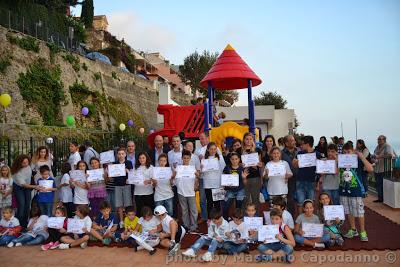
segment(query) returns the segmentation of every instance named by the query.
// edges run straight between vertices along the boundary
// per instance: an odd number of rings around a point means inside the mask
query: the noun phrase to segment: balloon
[[[9,94],[5,93],[3,94],[1,94],[0,97],[0,104],[5,108],[9,106],[11,102],[11,96]]]
[[[127,120],[129,121],[127,123],[129,127],[132,127],[134,124],[135,123],[131,120]]]
[[[139,133],[142,134],[144,134],[144,130],[145,131],[143,127],[139,129]]]
[[[66,119],[66,122],[68,126],[73,126],[75,124],[75,120],[73,115],[68,115]]]
[[[151,134],[155,132],[155,131],[156,130],[152,129],[148,132]]]
[[[47,145],[48,144],[52,144],[53,142],[53,138],[52,137],[48,137],[46,140]]]
[[[119,125],[119,129],[122,131],[124,131],[126,129],[126,125],[122,123]]]
[[[81,110],[82,115],[87,116],[89,113],[89,109],[87,107],[83,107]]]

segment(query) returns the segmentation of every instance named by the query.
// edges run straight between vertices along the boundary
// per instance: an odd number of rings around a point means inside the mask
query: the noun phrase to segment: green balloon
[[[75,120],[73,116],[72,115],[68,115],[66,119],[66,122],[68,126],[73,126],[75,124]]]

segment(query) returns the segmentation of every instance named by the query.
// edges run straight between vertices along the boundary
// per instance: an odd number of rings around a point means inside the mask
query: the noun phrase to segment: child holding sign
[[[168,214],[173,214],[173,199],[174,195],[171,184],[172,182],[171,177],[172,179],[172,173],[171,168],[167,168],[168,162],[168,158],[167,154],[163,153],[158,156],[158,167],[154,167],[154,178],[152,181],[155,188],[154,201],[156,206],[163,205],[167,210]],[[160,177],[156,177],[158,173]],[[161,170],[158,172],[157,169]]]
[[[59,194],[59,201],[60,201],[59,205],[61,206],[61,205],[65,207],[67,212],[66,218],[67,217],[72,218],[73,216],[73,211],[75,210],[73,202],[73,195],[72,190],[70,186],[70,177],[69,172],[71,171],[71,167],[69,163],[66,161],[62,163],[61,170],[62,176],[59,186],[58,184]]]
[[[328,243],[329,246],[333,246],[336,244],[340,246],[342,246],[344,242],[343,238],[340,232],[340,227],[343,223],[343,222],[340,218],[336,218],[333,220],[329,220],[325,219],[324,208],[324,206],[332,205],[332,201],[328,194],[324,192],[319,195],[319,216],[321,221],[324,222],[324,230],[330,235],[330,239]],[[329,154],[329,149],[328,151],[328,156]]]
[[[339,205],[339,172],[337,168],[336,167],[336,172],[331,174],[322,174],[320,179],[319,181],[322,185],[322,190],[328,194],[332,199],[334,205]],[[327,160],[332,160],[337,161],[337,146],[334,144],[329,144],[328,148],[327,149]]]
[[[117,229],[119,223],[119,219],[111,212],[111,204],[104,200],[100,205],[100,211],[92,225],[91,234],[91,240],[97,240],[101,241],[105,245],[109,245],[112,240],[116,238],[116,234],[115,233]]]
[[[39,169],[41,177],[39,178],[37,182],[38,186],[37,191],[38,189],[38,204],[41,211],[43,215],[51,216],[52,215],[54,196],[57,189],[54,178],[50,176],[50,170],[49,166],[45,165],[44,165],[39,168]]]
[[[79,205],[87,205],[89,204],[88,195],[88,190],[89,186],[87,182],[87,177],[86,172],[88,168],[86,162],[82,160],[77,163],[77,165],[78,171],[83,172],[83,175],[79,175],[79,177],[74,177],[74,176],[70,174],[71,178],[70,181],[70,185],[73,190],[74,188],[74,199],[73,201],[76,207]]]
[[[61,206],[62,207],[57,207],[55,211],[54,217],[59,218],[64,218],[63,220],[62,227],[60,228],[52,228],[52,226],[49,222],[51,216],[48,220],[48,227],[49,237],[48,239],[49,243],[42,245],[41,248],[44,252],[50,249],[52,250],[58,248],[60,244],[60,240],[62,236],[66,234],[67,224],[67,212],[65,207]]]
[[[223,174],[233,175],[237,177],[238,181],[238,186],[233,186],[221,184],[226,191],[225,201],[224,205],[223,214],[225,219],[228,219],[229,215],[229,211],[231,207],[233,200],[236,200],[236,208],[242,209],[242,204],[245,197],[245,192],[243,180],[244,178],[245,180],[249,172],[248,169],[244,170],[242,166],[240,166],[240,156],[237,152],[233,152],[228,155],[230,162],[223,170]]]
[[[279,225],[279,233],[275,237],[278,241],[276,242],[260,244],[257,249],[263,254],[256,256],[256,261],[272,261],[274,251],[275,252],[282,251],[285,253],[284,262],[292,262],[290,257],[293,253],[293,248],[295,245],[295,241],[292,233],[290,227],[283,222],[282,214],[282,210],[278,209],[272,209],[270,213],[270,218],[272,225]]]
[[[141,211],[141,209],[145,206],[152,208],[154,208],[154,190],[152,182],[154,179],[153,171],[153,167],[151,164],[151,160],[149,156],[146,152],[142,152],[138,154],[135,167],[137,173],[143,177],[143,183],[135,185],[134,192],[137,211]]]
[[[231,255],[241,253],[241,252],[248,253],[249,248],[247,242],[248,235],[246,226],[243,220],[244,215],[244,211],[240,208],[236,208],[232,217],[233,219],[229,223],[229,231],[225,233],[226,239],[223,245],[223,249],[220,252],[220,254],[225,254]]]
[[[79,234],[70,233],[70,235],[62,236],[60,241],[64,243],[60,244],[59,249],[68,249],[74,247],[80,246],[81,248],[85,248],[87,247],[87,243],[89,239],[90,231],[92,227],[92,221],[89,216],[88,217],[90,211],[88,206],[86,205],[79,205],[76,210],[76,214],[74,218],[76,220],[83,220],[84,224],[83,228],[79,229],[83,233]]]
[[[89,200],[91,209],[91,216],[93,217],[97,215],[99,211],[100,204],[104,201],[107,196],[105,185],[105,175],[99,159],[93,156],[90,160],[91,170],[88,170],[88,182],[89,186],[88,195]]]
[[[271,160],[266,165],[264,173],[267,179],[268,179],[268,183],[267,190],[270,197],[271,205],[273,197],[280,196],[286,200],[288,192],[288,179],[292,177],[293,175],[288,163],[285,161],[281,160],[281,151],[279,147],[273,147],[270,152],[270,156]]]

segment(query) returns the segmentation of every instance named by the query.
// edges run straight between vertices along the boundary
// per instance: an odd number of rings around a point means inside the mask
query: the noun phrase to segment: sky
[[[341,122],[343,126],[344,138],[354,140],[356,136],[355,122],[357,118],[358,130],[357,138],[364,138],[371,151],[375,146],[378,134],[386,135],[390,144],[400,153],[400,1],[396,0],[248,0],[209,0],[195,1],[165,0],[141,1],[115,0],[94,0],[96,15],[107,15],[110,32],[120,38],[124,38],[133,48],[149,52],[159,51],[174,64],[182,64],[185,57],[196,50],[200,52],[204,50],[220,53],[229,42],[253,70],[264,82],[254,89],[255,96],[262,91],[276,91],[288,101],[288,108],[294,109],[300,124],[298,132],[312,135],[315,137],[341,135]],[[247,105],[247,92],[241,89],[237,105]],[[81,11],[77,10],[72,11],[79,15]]]

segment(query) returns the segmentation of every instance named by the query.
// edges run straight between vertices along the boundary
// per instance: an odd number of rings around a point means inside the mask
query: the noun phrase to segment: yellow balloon
[[[11,103],[11,96],[9,94],[5,93],[3,94],[1,94],[0,97],[0,103],[4,108],[8,107]]]
[[[126,129],[126,125],[122,123],[119,125],[119,129],[122,131],[124,131]]]

